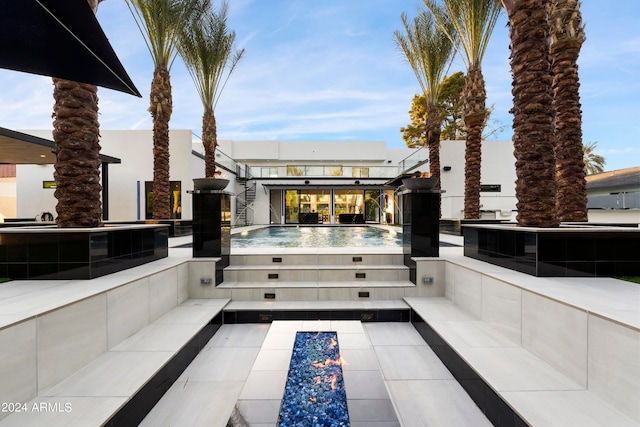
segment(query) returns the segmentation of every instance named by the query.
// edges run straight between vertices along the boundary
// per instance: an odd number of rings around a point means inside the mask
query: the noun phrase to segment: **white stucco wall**
[[[16,216],[20,218],[34,218],[44,212],[49,212],[55,215],[55,208],[57,201],[54,196],[54,189],[43,189],[43,181],[54,181],[53,172],[54,170],[52,165],[16,165],[16,203],[17,209]]]
[[[136,220],[138,203],[137,194],[137,183],[140,182],[141,195],[140,200],[141,217],[144,218],[144,181],[153,181],[153,143],[151,130],[101,130],[101,154],[121,159],[121,164],[109,164],[109,220]],[[31,217],[42,211],[49,211],[55,214],[55,206],[57,202],[53,194],[54,190],[42,188],[42,180],[53,180],[53,165],[18,165],[17,170],[17,216]],[[182,182],[182,219],[192,219],[191,196],[186,192],[193,189],[191,166],[191,149],[192,143],[191,130],[170,130],[170,180]],[[26,130],[25,133],[51,139],[51,132],[46,130]]]
[[[329,163],[335,161],[339,162],[352,161],[370,161],[383,163],[387,160],[388,154],[385,141],[347,142],[323,141],[318,142],[304,141],[278,141],[274,140],[256,141],[240,141],[220,140],[219,145],[221,150],[229,156],[238,161],[250,163],[258,162],[263,165],[265,161],[284,161],[288,162],[297,161],[322,162]]]
[[[501,186],[501,191],[496,193],[490,192],[482,192],[480,202],[482,211],[496,211],[496,219],[515,219],[515,207],[516,203],[515,192],[515,158],[513,154],[513,146],[511,141],[503,141],[485,140],[482,144],[481,175],[481,185],[488,185],[497,184]],[[440,156],[441,167],[450,166],[450,171],[441,170],[441,188],[446,191],[442,195],[442,218],[462,218],[464,207],[464,187],[465,141],[442,141]],[[427,165],[421,169],[428,170]]]
[[[640,224],[640,209],[590,209],[588,212],[588,218],[589,222],[602,223],[631,223]]]

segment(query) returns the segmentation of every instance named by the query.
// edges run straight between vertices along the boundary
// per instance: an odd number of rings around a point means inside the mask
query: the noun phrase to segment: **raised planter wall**
[[[109,227],[83,228],[8,228],[0,230],[0,277],[6,277],[17,280],[22,279],[52,280],[79,279],[91,279],[141,265],[168,256],[168,229],[166,225],[136,225]]]
[[[470,225],[463,227],[465,256],[538,277],[599,277],[636,276],[640,275],[640,229],[625,227],[575,227],[541,228],[492,225]]]
[[[194,258],[221,258],[216,264],[215,285],[219,285],[223,280],[223,269],[229,265],[231,218],[231,204],[230,199],[231,193],[219,190],[197,190],[190,192],[193,196],[192,200],[193,212],[193,247],[192,252]]]
[[[437,190],[419,190],[406,190],[401,192],[403,207],[403,246],[404,264],[410,269],[410,281],[415,284],[417,279],[416,274],[416,264],[412,257],[439,257],[439,214],[441,193]]]

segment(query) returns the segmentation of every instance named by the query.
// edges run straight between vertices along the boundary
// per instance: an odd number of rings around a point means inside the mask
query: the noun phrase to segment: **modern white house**
[[[388,148],[382,141],[356,142],[295,142],[273,141],[226,141],[220,141],[220,150],[235,161],[237,168],[236,179],[243,185],[236,189],[236,221],[241,223],[272,224],[327,223],[331,224],[361,222],[370,223],[398,223],[400,206],[396,192],[397,185],[390,185],[391,181],[403,174],[429,170],[427,149]],[[515,169],[507,166],[515,164],[512,145],[510,141],[485,141],[483,148],[481,207],[484,218],[512,219],[515,206]],[[441,162],[442,214],[443,218],[462,218],[464,203],[464,141],[443,141],[441,147]]]
[[[395,223],[399,221],[399,204],[395,186],[388,183],[404,173],[429,170],[427,149],[389,148],[381,141],[347,142],[232,141],[221,140],[217,159],[222,176],[231,180],[227,190],[232,193],[233,224],[278,224],[359,222],[380,223]],[[153,173],[152,130],[101,130],[101,152],[111,161],[103,171],[105,219],[116,221],[129,221],[149,219]],[[11,178],[3,178],[3,192],[0,196],[0,211],[5,217],[34,218],[46,212],[55,213],[53,165],[46,164],[20,164],[16,166],[15,191],[11,184]],[[514,178],[512,144],[508,141],[486,141],[483,146],[481,209],[486,218],[512,219],[515,207]],[[201,143],[194,141],[190,130],[171,130],[170,135],[170,166],[173,215],[175,219],[191,220],[191,195],[187,192],[193,189],[192,179],[203,176],[204,168]],[[464,141],[443,141],[441,150],[442,178],[442,214],[444,218],[462,218],[464,179]],[[49,130],[27,130],[23,133],[47,140],[51,138]]]
[[[232,224],[308,224],[373,223],[392,224],[400,222],[401,204],[398,194],[398,176],[429,169],[427,149],[390,148],[382,141],[343,142],[333,141],[246,141],[220,140],[217,161],[223,177],[231,181],[226,190],[232,193]],[[104,158],[103,174],[105,219],[116,221],[133,221],[151,218],[151,196],[153,175],[152,130],[101,130],[101,152]],[[17,164],[14,178],[5,172],[0,183],[0,218],[35,218],[46,212],[55,213],[53,164]],[[515,161],[512,142],[487,140],[482,144],[481,197],[481,214],[483,219],[516,220]],[[590,220],[596,222],[640,222],[640,209],[637,205],[640,181],[638,167],[588,177]],[[171,176],[173,219],[192,219],[191,202],[192,179],[202,177],[204,172],[203,148],[200,142],[194,142],[191,130],[170,130],[170,172]],[[441,156],[442,219],[459,219],[463,217],[464,199],[464,141],[441,141]],[[51,135],[49,130],[27,130],[25,134],[50,141]]]

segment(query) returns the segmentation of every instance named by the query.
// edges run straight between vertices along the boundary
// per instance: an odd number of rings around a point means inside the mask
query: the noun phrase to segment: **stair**
[[[236,216],[236,223],[247,225],[253,222],[252,215],[248,215],[252,212],[251,204],[255,201],[256,195],[256,185],[255,181],[251,181],[247,178],[239,179],[243,182],[244,190],[237,195],[235,212]]]
[[[415,295],[416,285],[409,281],[409,270],[403,263],[402,254],[306,253],[287,253],[280,255],[230,255],[230,265],[224,269],[224,281],[216,289],[229,291],[232,302],[225,308],[224,323],[269,322],[275,320],[318,320],[409,321],[409,306],[401,300],[406,296]]]

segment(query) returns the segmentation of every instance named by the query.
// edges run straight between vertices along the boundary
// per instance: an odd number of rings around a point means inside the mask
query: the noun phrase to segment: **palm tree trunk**
[[[171,219],[170,191],[169,148],[169,122],[172,112],[172,97],[169,71],[163,65],[155,68],[151,85],[150,100],[150,110],[153,120],[153,149],[154,165],[153,190],[154,194],[153,209],[153,219]]]
[[[588,221],[586,186],[581,126],[582,122],[577,61],[584,38],[581,15],[578,0],[551,0],[550,27],[550,49],[552,64],[555,119],[555,135],[556,143],[555,150],[557,170],[556,178],[558,186],[556,204],[560,221],[569,221],[584,222]]]
[[[426,121],[427,141],[429,152],[429,161],[431,177],[437,178],[437,183],[433,188],[438,191],[441,187],[440,179],[441,177],[440,156],[440,139],[442,122],[439,107],[435,104],[429,103],[427,107],[427,117]],[[439,210],[439,219],[442,215],[441,204]]]
[[[53,138],[56,145],[54,152],[56,156],[54,178],[56,182],[55,196],[58,200],[56,208],[58,216],[56,220],[59,228],[80,227],[98,227],[102,221],[101,190],[99,166],[99,131],[97,86],[54,78]]]
[[[54,165],[54,178],[56,182],[56,190],[54,195],[58,201],[56,208],[57,216],[56,221],[59,228],[84,227],[96,227],[102,224],[102,215],[99,153],[100,155],[97,86],[54,78],[53,137],[55,144],[56,161]],[[95,15],[100,0],[88,0],[88,3]]]
[[[216,174],[215,157],[215,151],[217,147],[217,129],[215,116],[212,109],[205,109],[202,121],[202,141],[205,151],[205,176],[213,178]]]
[[[556,192],[554,142],[552,80],[549,57],[547,12],[545,8],[546,0],[518,0],[503,2],[507,8],[510,29],[511,49],[511,61],[514,103],[512,111],[514,118],[514,152],[516,159],[516,193],[518,214],[516,219],[521,226],[552,227],[559,226],[556,211]]]
[[[440,112],[437,105],[430,103],[427,107],[426,129],[427,135],[427,142],[429,153],[430,173],[432,177],[438,177],[438,183],[436,189],[440,189],[440,184],[439,180],[441,175],[440,170],[440,143],[441,125]]]
[[[482,130],[484,125],[486,113],[486,93],[483,75],[479,65],[473,64],[468,67],[465,83],[463,113],[466,133],[465,166],[465,186],[464,219],[480,219],[480,198]]]

